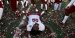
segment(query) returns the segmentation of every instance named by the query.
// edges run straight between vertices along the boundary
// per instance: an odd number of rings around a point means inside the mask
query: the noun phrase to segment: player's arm
[[[44,11],[42,11],[41,14],[42,15],[46,12]]]
[[[32,5],[30,5],[26,11],[27,12],[22,11],[22,13],[28,13]]]
[[[19,25],[20,25],[24,24],[26,17],[26,15],[24,15]],[[28,9],[27,8],[26,12],[22,11],[24,13],[28,14],[29,11],[31,7],[31,4]]]
[[[20,25],[24,24],[26,17],[25,15],[24,15],[19,25]]]
[[[46,28],[53,33],[50,34],[51,37],[52,35],[52,38],[55,38],[56,36],[55,32],[53,30],[49,25],[45,25],[45,29]]]
[[[30,5],[28,9],[27,8],[26,13],[28,13],[32,5]]]
[[[52,28],[48,25],[45,25],[45,29],[46,27],[49,31],[54,32]]]

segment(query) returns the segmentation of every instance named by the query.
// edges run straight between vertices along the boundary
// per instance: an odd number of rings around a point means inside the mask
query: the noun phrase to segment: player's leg
[[[48,3],[47,5],[48,1],[49,0],[44,0],[45,8],[47,13],[47,9]]]
[[[45,4],[45,8],[47,12],[47,4]]]
[[[20,0],[21,4],[22,4],[22,8],[24,8],[24,3],[26,3],[22,0]]]
[[[49,7],[52,6],[53,3],[51,1],[48,5]]]
[[[17,5],[16,4],[17,0],[10,0],[11,8],[13,12],[14,10],[14,13],[17,9]]]
[[[41,4],[41,10],[43,10],[43,4]]]
[[[63,20],[62,22],[64,25],[69,16],[67,16],[65,15]]]
[[[48,7],[50,3],[50,0],[48,0]]]
[[[59,3],[58,10],[61,10],[61,4],[63,3]]]
[[[28,4],[28,1],[26,1],[26,6],[25,4],[26,8]]]
[[[74,12],[75,12],[75,6],[74,5],[72,6],[68,9],[66,9],[66,14],[62,22],[64,24],[68,18],[70,16],[68,15]]]
[[[55,12],[58,8],[58,5],[60,4],[55,3],[54,6],[54,10]]]
[[[1,20],[3,13],[3,8],[0,8],[0,20]]]
[[[19,0],[16,1],[16,2],[18,6]]]

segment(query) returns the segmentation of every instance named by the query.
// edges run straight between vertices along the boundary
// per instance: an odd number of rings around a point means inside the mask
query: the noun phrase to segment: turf
[[[4,31],[5,29],[6,33],[6,38],[12,38],[13,34],[11,34],[11,29],[14,28],[19,25],[20,21],[24,14],[21,14],[21,16],[17,16],[14,14],[15,13],[11,11],[11,7],[10,4],[6,4],[6,0],[4,2],[5,8],[4,6],[4,11],[2,19],[3,19],[1,24],[4,26],[1,28],[0,27],[0,32]],[[64,8],[66,4],[64,3],[66,2],[63,2],[62,9],[62,11],[60,11],[57,13],[55,13],[51,11],[53,9],[53,5],[52,7],[49,7],[48,12],[47,12],[42,16],[41,17],[41,18],[43,21],[42,17],[45,17],[43,18],[47,20],[44,21],[44,24],[46,24],[52,27],[52,28],[56,34],[58,36],[55,38],[63,38],[65,34],[65,29],[62,30],[61,28],[56,22],[57,20],[57,22],[62,20],[63,18],[63,14],[65,14]],[[73,25],[74,26],[74,21],[73,23],[74,19],[75,18],[71,19],[73,18],[68,19],[72,21],[67,21],[69,22],[68,25]],[[40,6],[40,2],[37,2],[38,9]],[[73,29],[71,31],[75,32],[74,28],[75,28],[75,27],[72,27]],[[55,20],[56,21],[53,20],[54,18]],[[7,29],[4,28],[8,27],[7,28]],[[44,36],[47,34],[43,35]],[[19,3],[19,5],[20,5],[20,4]],[[39,8],[39,10],[40,10],[40,9]],[[50,12],[52,13],[49,13]],[[47,18],[48,19],[46,19],[46,18]],[[71,24],[71,22],[72,22],[72,23]],[[47,37],[46,36],[46,38],[47,38]]]

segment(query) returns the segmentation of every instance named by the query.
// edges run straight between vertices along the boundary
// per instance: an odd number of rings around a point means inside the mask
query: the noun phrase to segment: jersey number
[[[38,19],[32,19],[33,22],[38,22]]]

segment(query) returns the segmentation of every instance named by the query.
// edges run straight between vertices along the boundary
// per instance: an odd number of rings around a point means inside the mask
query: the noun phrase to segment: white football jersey
[[[39,25],[39,30],[42,31],[46,28],[45,27],[43,23],[41,22],[40,17],[39,15],[29,15],[28,17],[29,19],[27,27],[27,31],[31,31],[32,28],[35,23],[38,23]]]

